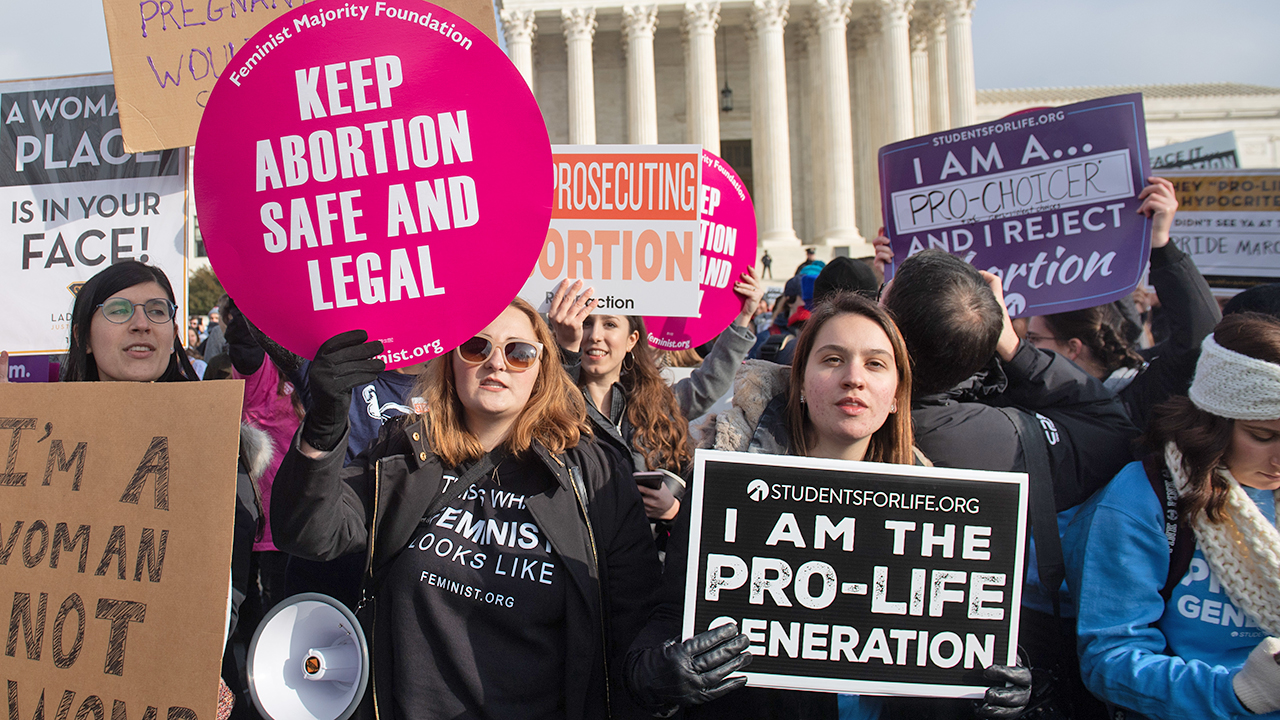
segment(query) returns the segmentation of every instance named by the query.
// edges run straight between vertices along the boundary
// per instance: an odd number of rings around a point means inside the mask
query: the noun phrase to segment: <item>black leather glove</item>
[[[1032,689],[1032,674],[1029,668],[1017,666],[993,665],[985,669],[983,675],[985,679],[997,684],[987,688],[982,704],[975,706],[975,716],[984,719],[1002,720],[1019,717],[1026,709],[1031,699]]]
[[[245,315],[239,311],[233,300],[229,298],[223,309],[224,338],[227,346],[227,352],[236,371],[245,376],[253,375],[262,365],[264,358],[264,349],[250,331],[250,325]]]
[[[736,624],[728,624],[699,634],[683,642],[673,638],[661,646],[632,651],[627,657],[625,677],[632,694],[644,707],[672,711],[675,707],[703,704],[746,684],[746,677],[725,678],[751,663],[752,655],[746,652],[750,641],[739,632]]]
[[[385,369],[385,363],[376,357],[384,351],[381,341],[366,342],[369,336],[365,330],[352,330],[334,336],[321,345],[310,367],[308,376],[312,402],[303,424],[302,438],[315,449],[325,451],[333,450],[342,438],[347,428],[352,388],[371,382]]]

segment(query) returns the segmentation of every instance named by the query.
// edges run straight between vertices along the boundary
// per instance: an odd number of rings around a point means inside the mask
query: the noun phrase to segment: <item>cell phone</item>
[[[666,474],[661,471],[645,471],[633,473],[633,476],[638,485],[656,490],[661,488],[665,484]]]
[[[652,489],[659,489],[665,484],[675,498],[680,499],[685,495],[686,483],[681,477],[665,470],[633,472],[637,484]]]

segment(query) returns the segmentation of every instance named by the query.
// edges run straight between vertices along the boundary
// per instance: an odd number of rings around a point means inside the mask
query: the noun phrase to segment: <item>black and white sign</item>
[[[733,620],[750,639],[754,661],[745,675],[752,686],[851,693],[980,698],[987,685],[980,673],[991,664],[1015,664],[1026,534],[1027,475],[700,450],[696,453],[684,622],[685,637]]]

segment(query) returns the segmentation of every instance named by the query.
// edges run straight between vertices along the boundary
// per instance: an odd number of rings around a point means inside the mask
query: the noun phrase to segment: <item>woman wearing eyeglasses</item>
[[[77,294],[73,308],[68,358],[62,369],[61,381],[176,382],[199,380],[181,344],[173,289],[163,270],[133,260],[110,265],[87,281]],[[251,550],[259,529],[262,507],[255,482],[265,473],[273,455],[270,438],[263,431],[242,423],[240,437],[240,462],[237,478],[237,498],[232,554],[230,635],[237,627],[240,607],[249,587]]]
[[[62,381],[133,381],[137,382],[198,380],[198,376],[186,357],[174,319],[176,312],[174,293],[166,276],[160,269],[138,262],[128,261],[110,266],[86,282],[77,295],[72,314],[71,342],[67,361],[62,370]]]
[[[351,465],[343,469],[351,388],[383,369],[381,342],[367,342],[364,331],[345,332],[322,345],[311,368],[313,407],[277,475],[272,525],[277,544],[291,553],[320,561],[363,550],[368,558],[360,617],[371,640],[372,674],[358,717],[401,718],[605,718],[638,714],[621,685],[620,658],[647,617],[660,570],[635,483],[612,470],[621,460],[590,440],[583,399],[564,370],[550,331],[529,304],[517,298],[485,329],[451,353],[431,360],[413,393],[426,399],[427,412],[387,423],[377,441]]]

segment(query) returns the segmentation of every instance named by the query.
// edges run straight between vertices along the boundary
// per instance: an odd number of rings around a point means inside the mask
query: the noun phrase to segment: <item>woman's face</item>
[[[509,342],[517,340],[533,343],[538,341],[532,324],[526,315],[514,307],[508,307],[478,335],[486,337],[495,347],[488,359],[478,365],[471,365],[463,361],[456,351],[451,355],[457,392],[466,415],[467,424],[475,431],[479,424],[514,420],[527,404],[541,368],[541,357],[528,369],[522,372],[515,372],[508,367],[502,350]]]
[[[1280,419],[1266,421],[1236,420],[1233,424],[1231,444],[1224,460],[1232,474],[1242,485],[1254,488],[1271,490],[1280,489]]]
[[[1056,337],[1052,329],[1042,316],[1034,316],[1029,319],[1026,336],[1026,340],[1039,349],[1050,350],[1073,360],[1075,359],[1075,353],[1068,344],[1068,339]]]
[[[623,359],[639,340],[639,331],[631,332],[627,317],[616,315],[591,315],[583,322],[584,334],[582,344],[581,370],[589,376],[616,381],[620,375]]]
[[[815,451],[827,457],[846,457],[851,446],[862,445],[863,451],[871,435],[883,425],[892,409],[898,386],[898,378],[893,348],[885,332],[872,320],[857,314],[842,314],[826,322],[819,331],[805,367],[804,392],[806,410],[815,436]]]
[[[151,382],[160,378],[168,367],[178,330],[173,319],[159,325],[149,320],[142,307],[135,306],[131,318],[120,325],[107,320],[100,307],[94,310],[91,321],[87,351],[95,360],[100,380],[117,381]],[[128,287],[112,296],[127,299],[130,303],[141,304],[156,298],[168,300],[168,295],[158,283],[152,281]]]

